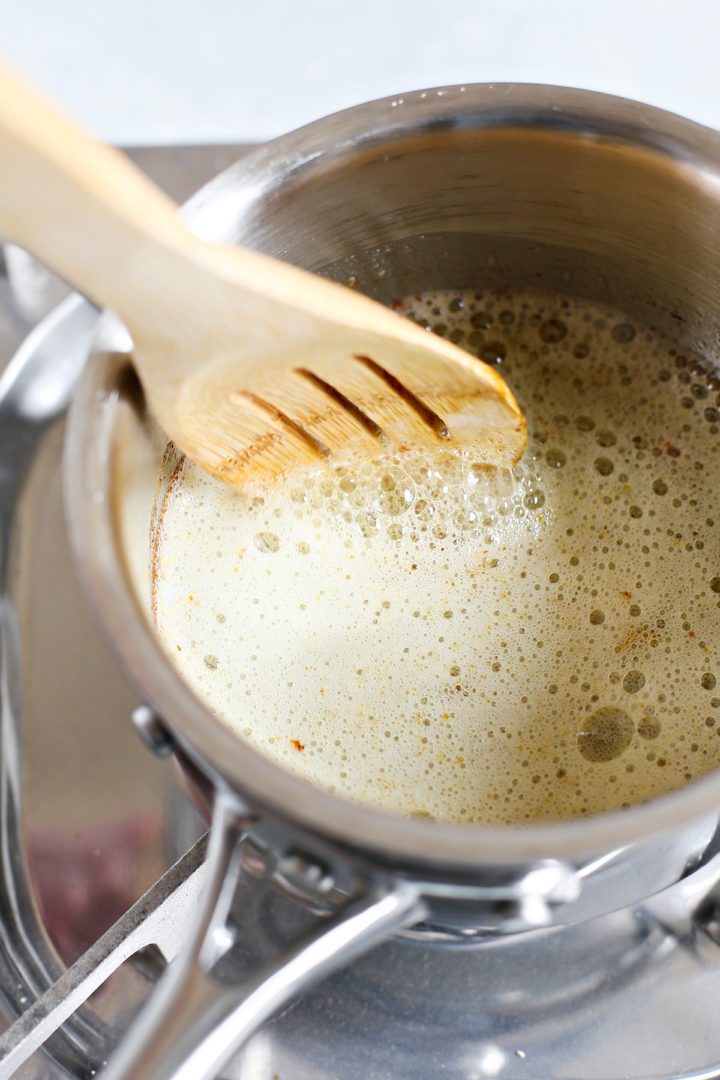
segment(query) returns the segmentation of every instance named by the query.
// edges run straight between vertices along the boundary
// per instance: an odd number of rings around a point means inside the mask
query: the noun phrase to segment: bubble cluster
[[[153,600],[158,633],[183,676],[224,722],[250,744],[329,791],[404,814],[455,822],[507,823],[580,816],[631,805],[687,783],[720,763],[720,717],[716,657],[720,611],[720,516],[714,510],[720,470],[720,379],[704,361],[605,306],[528,291],[424,293],[398,305],[407,316],[502,368],[528,421],[529,449],[513,473],[488,468],[446,450],[434,456],[399,449],[293,476],[261,498],[234,493],[185,463],[157,515]]]
[[[503,518],[521,519],[540,512],[544,504],[544,494],[537,489],[538,473],[532,466],[521,466],[512,471],[497,469],[450,452],[432,457],[405,450],[396,454],[387,453],[375,458],[359,459],[351,464],[328,464],[320,474],[310,472],[291,493],[296,510],[339,518],[357,534],[367,539],[379,536],[396,541],[408,536],[415,544],[423,533],[443,540],[450,530],[489,544],[494,542],[494,532]],[[266,532],[254,537],[258,549],[278,551],[280,541],[275,536],[271,545]]]

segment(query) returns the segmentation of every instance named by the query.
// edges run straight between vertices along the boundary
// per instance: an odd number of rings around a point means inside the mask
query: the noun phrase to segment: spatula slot
[[[260,416],[264,419],[271,421],[295,435],[318,457],[325,458],[330,457],[330,450],[326,445],[316,438],[304,427],[270,402],[248,391],[235,391],[230,396],[231,402]]]
[[[426,404],[398,378],[371,358],[365,355],[354,355],[354,359],[362,364],[378,377],[410,407],[416,414],[438,437],[446,439],[451,438],[451,433],[445,421]]]
[[[316,388],[326,395],[331,401],[338,405],[370,434],[380,442],[388,442],[388,437],[384,430],[354,402],[331,384],[306,368],[296,368],[293,373],[310,382]]]

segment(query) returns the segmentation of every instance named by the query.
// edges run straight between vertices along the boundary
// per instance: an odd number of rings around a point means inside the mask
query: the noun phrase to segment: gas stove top
[[[130,715],[141,704],[97,633],[76,580],[63,524],[60,460],[65,407],[92,335],[95,313],[77,297],[68,297],[35,329],[18,311],[7,276],[0,279],[0,369],[19,351],[0,385],[0,556],[4,588],[0,612],[1,872],[2,940],[0,944],[0,1076],[42,1080],[91,1076],[100,1070],[164,968],[180,952],[203,880],[204,823],[194,809],[174,764],[150,755],[131,729]],[[720,1029],[716,1017],[720,983],[720,854],[674,887],[639,906],[584,923],[480,940],[440,941],[409,934],[382,945],[292,1004],[255,1035],[221,1075],[242,1080],[369,1080],[436,1077],[577,1080],[618,1077],[720,1077]],[[309,914],[269,887],[255,888],[235,905],[235,937],[223,978],[237,980],[279,949]],[[133,156],[179,200],[243,153],[242,146],[134,151]],[[263,862],[248,844],[245,862],[262,884]]]

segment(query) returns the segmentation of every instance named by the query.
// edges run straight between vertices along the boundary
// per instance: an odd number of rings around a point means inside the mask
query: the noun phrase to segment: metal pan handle
[[[350,898],[336,915],[321,921],[299,937],[241,986],[229,986],[213,978],[213,970],[227,948],[229,907],[242,869],[240,859],[243,824],[232,796],[217,795],[209,841],[203,895],[188,946],[162,977],[160,983],[104,1070],[101,1080],[210,1080],[257,1029],[282,1006],[320,979],[344,966],[398,930],[424,918],[424,905],[415,887],[404,883],[369,883],[363,895]]]

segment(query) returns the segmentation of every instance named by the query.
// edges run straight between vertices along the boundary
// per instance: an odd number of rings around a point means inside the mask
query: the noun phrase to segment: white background
[[[101,138],[123,144],[253,141],[276,135],[339,108],[383,95],[448,83],[508,81],[551,82],[617,93],[668,108],[720,129],[720,0],[425,0],[84,0],[0,0],[0,53],[39,84]]]

